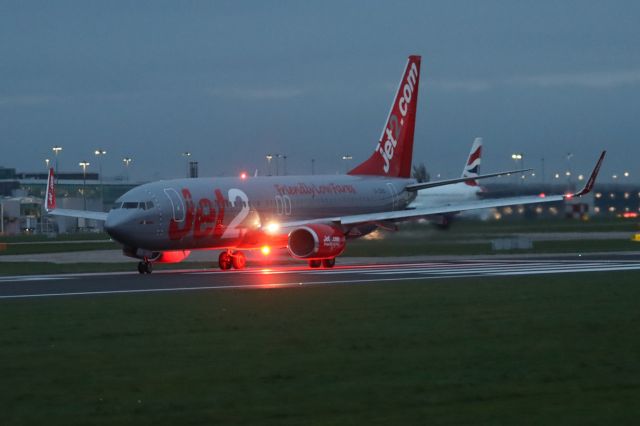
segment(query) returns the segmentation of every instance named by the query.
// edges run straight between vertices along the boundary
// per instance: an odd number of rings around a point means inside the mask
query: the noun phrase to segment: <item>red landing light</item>
[[[539,195],[540,198],[545,198],[546,196],[547,195],[543,192],[542,191]]]
[[[246,172],[242,172],[240,175],[240,178],[244,180],[245,179],[247,178],[247,174]]]
[[[638,213],[634,212],[626,212],[622,214],[623,218],[636,218],[638,217]]]
[[[568,199],[572,199],[574,195],[575,194],[570,193],[566,193],[568,194],[565,194],[565,198]]]

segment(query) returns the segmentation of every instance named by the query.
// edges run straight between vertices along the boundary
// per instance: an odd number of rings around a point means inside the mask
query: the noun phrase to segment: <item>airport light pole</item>
[[[348,168],[349,163],[347,163],[353,159],[352,155],[348,154],[342,156],[342,160],[345,161],[345,174],[346,172],[347,174],[349,166]]]
[[[60,146],[54,146],[52,149],[53,153],[54,151],[55,161],[55,166],[56,182],[57,182],[59,170],[58,169],[58,156],[60,151],[62,151],[62,147]]]
[[[271,154],[267,154],[265,158],[266,158],[267,162],[267,175],[270,176],[271,176],[272,173],[271,168],[271,162],[273,158],[273,155]]]
[[[83,170],[83,202],[84,210],[86,210],[86,168],[91,164],[87,161],[81,161],[83,162],[79,162],[79,166],[81,166]]]
[[[511,155],[511,158],[515,161],[516,165],[516,169],[518,166],[518,162],[520,162],[520,168],[524,168],[524,154],[520,152],[516,152]]]
[[[571,177],[572,173],[570,161],[574,154],[572,153],[567,153],[566,158],[567,166],[567,170],[565,173],[565,174],[567,177],[567,183],[570,189],[571,185]]]
[[[99,181],[100,185],[101,203],[101,209],[104,210],[104,193],[103,184],[102,163],[102,157],[107,154],[106,150],[100,149],[96,149],[94,152],[98,159],[99,169]]]
[[[189,178],[189,159],[191,156],[192,155],[191,152],[186,151],[182,153],[182,156],[185,157],[186,163],[186,177]]]
[[[132,158],[128,157],[123,158],[123,160],[125,167],[125,169],[126,181],[129,182],[129,165],[132,161]]]
[[[275,154],[276,160],[276,176],[279,176],[279,159],[281,158],[281,154]]]

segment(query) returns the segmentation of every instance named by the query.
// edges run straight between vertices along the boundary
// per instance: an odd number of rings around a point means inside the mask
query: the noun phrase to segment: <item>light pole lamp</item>
[[[83,171],[83,202],[84,210],[86,210],[86,171],[87,167],[91,164],[87,161],[81,161],[83,162],[79,162],[79,166],[82,167]]]

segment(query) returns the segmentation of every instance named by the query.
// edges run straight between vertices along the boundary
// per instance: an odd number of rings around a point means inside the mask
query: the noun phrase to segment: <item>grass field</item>
[[[244,291],[224,291],[0,301],[0,424],[150,424],[271,424],[276,425],[323,424],[637,424],[640,419],[640,342],[637,331],[640,327],[640,272],[623,272],[481,279],[477,278],[362,285]]]

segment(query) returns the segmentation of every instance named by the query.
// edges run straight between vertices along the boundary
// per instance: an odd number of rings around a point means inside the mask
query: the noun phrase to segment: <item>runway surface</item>
[[[613,257],[601,259],[570,260],[564,259],[513,259],[373,264],[340,266],[330,269],[310,269],[304,266],[281,266],[268,269],[256,268],[237,271],[201,270],[157,271],[150,275],[140,275],[136,272],[69,274],[0,277],[0,300],[51,297],[118,294],[237,289],[259,289],[327,285],[341,285],[448,278],[506,276],[591,272],[640,270],[640,260]]]

